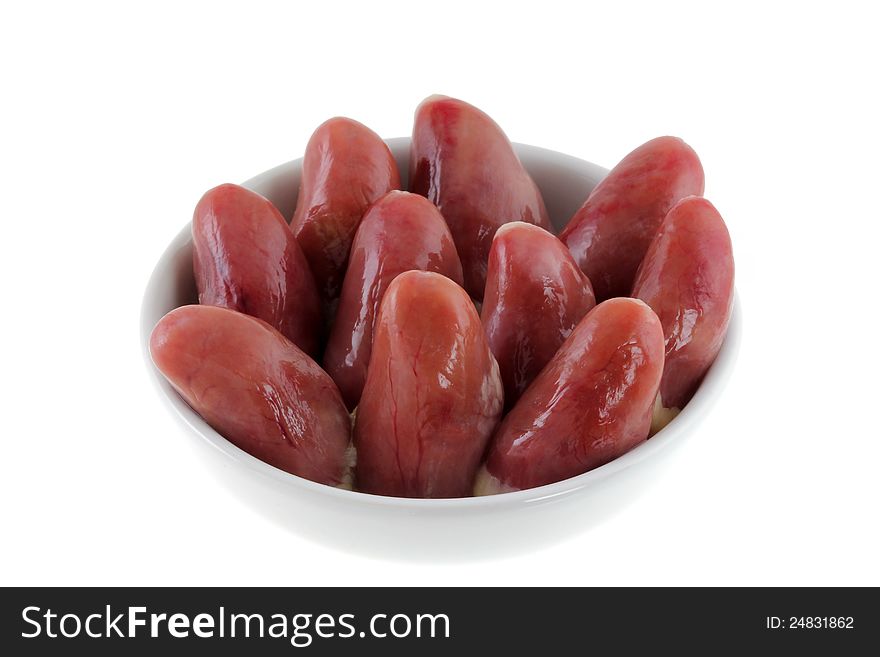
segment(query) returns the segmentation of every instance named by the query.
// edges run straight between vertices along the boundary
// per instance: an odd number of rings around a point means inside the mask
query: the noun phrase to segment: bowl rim
[[[727,333],[720,351],[691,400],[669,424],[656,434],[619,457],[592,470],[561,481],[528,489],[478,497],[442,498],[412,498],[385,496],[338,488],[311,481],[277,468],[249,454],[229,441],[206,423],[167,382],[154,364],[149,352],[149,338],[153,328],[151,317],[153,301],[170,260],[191,240],[191,220],[181,230],[164,250],[153,269],[144,291],[140,309],[140,342],[147,369],[160,397],[179,421],[227,458],[270,480],[294,490],[317,495],[338,502],[374,507],[393,507],[416,512],[457,511],[537,505],[574,494],[645,460],[674,443],[683,441],[692,428],[710,410],[732,373],[742,338],[742,310],[738,292],[734,289],[734,301]],[[550,160],[557,165],[575,167],[605,176],[608,170],[580,158],[535,146],[513,143],[519,158]],[[277,177],[279,173],[301,165],[303,158],[298,158],[271,168],[245,181],[242,186],[250,188]],[[393,151],[409,146],[409,136],[384,140]]]

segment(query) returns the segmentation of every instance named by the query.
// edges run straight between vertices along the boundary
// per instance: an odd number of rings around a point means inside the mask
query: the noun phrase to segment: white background
[[[0,583],[7,584],[389,584],[880,584],[878,362],[878,73],[877,23],[864,3],[693,4],[512,2],[444,2],[182,3],[17,3],[0,10],[2,238],[2,439]],[[330,115],[350,115],[387,137],[408,134],[415,104],[434,92],[462,97],[492,114],[514,141],[540,145],[610,166],[638,144],[662,133],[681,136],[700,153],[707,175],[706,194],[726,217],[734,242],[745,325],[742,353],[726,396],[655,487],[625,511],[571,541],[513,559],[438,565],[373,560],[327,549],[266,520],[217,483],[184,442],[189,440],[161,404],[147,376],[138,335],[139,300],[156,258],[185,223],[202,191],[224,181],[237,182],[302,154],[311,131]]]

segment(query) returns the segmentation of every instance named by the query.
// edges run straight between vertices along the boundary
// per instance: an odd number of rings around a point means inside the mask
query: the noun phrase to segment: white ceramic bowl
[[[527,550],[579,533],[624,507],[655,481],[665,462],[686,437],[699,432],[700,421],[722,390],[733,367],[741,332],[739,303],[735,305],[728,335],[720,354],[693,399],[675,420],[651,439],[612,462],[571,479],[529,490],[487,497],[437,500],[382,497],[337,489],[308,481],[270,466],[234,446],[205,423],[170,386],[152,364],[147,349],[149,333],[161,317],[171,309],[197,300],[192,272],[191,235],[189,222],[164,251],[149,281],[142,306],[141,328],[145,357],[162,397],[195,440],[206,465],[214,469],[218,478],[259,511],[296,532],[338,548],[382,557],[422,560],[450,560],[499,557]],[[555,227],[559,230],[608,171],[586,161],[536,147],[516,144],[516,152],[540,188]],[[280,165],[245,182],[244,186],[269,198],[288,219],[293,214],[301,170],[301,159]],[[409,137],[387,140],[399,166],[402,180],[407,180]]]

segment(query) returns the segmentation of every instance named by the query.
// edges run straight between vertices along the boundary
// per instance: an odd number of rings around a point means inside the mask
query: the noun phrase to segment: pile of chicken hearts
[[[156,366],[195,411],[233,444],[275,467],[316,482],[375,494],[408,497],[460,497],[525,489],[562,480],[605,464],[647,439],[687,403],[720,349],[732,309],[734,267],[729,236],[721,216],[702,196],[705,176],[695,152],[680,139],[661,136],[628,154],[593,191],[558,236],[554,234],[540,193],[498,125],[477,108],[455,99],[434,96],[417,107],[412,137],[409,192],[403,190],[394,158],[381,138],[358,122],[338,117],[319,126],[307,145],[296,208],[290,224],[267,199],[237,185],[225,184],[208,191],[196,206],[192,227],[195,277],[200,303],[177,308],[161,319],[151,335],[150,350]]]

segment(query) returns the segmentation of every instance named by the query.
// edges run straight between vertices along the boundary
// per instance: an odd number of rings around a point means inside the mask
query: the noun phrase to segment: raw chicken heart
[[[354,408],[360,399],[370,358],[375,317],[384,294],[393,279],[400,273],[410,270],[435,271],[462,285],[462,268],[449,230],[438,210],[422,196],[393,190],[372,205],[363,218],[354,239],[337,313],[324,359],[324,367],[338,385],[349,408]]]
[[[343,482],[351,428],[350,417],[335,385],[328,375],[293,343],[263,321],[225,308],[206,306],[184,306],[171,311],[160,320],[150,336],[150,351],[156,366],[193,409],[211,426],[235,445],[259,459],[288,472],[319,483],[337,485]]]
[[[625,157],[594,189],[582,207],[576,212],[560,235],[560,239],[568,246],[576,261],[589,278],[599,301],[629,294],[637,270],[661,222],[672,205],[685,196],[703,194],[704,176],[699,159],[692,149],[680,139],[672,137],[660,137],[643,144]]]
[[[224,184],[207,192],[199,202],[194,212],[192,228],[194,274],[201,304],[219,306],[242,312],[264,320],[310,355],[315,355],[319,349],[321,318],[320,304],[314,281],[306,259],[279,211],[267,199],[238,185]]]
[[[480,473],[475,490],[476,495],[530,488],[559,481],[591,470],[620,456],[647,438],[652,418],[652,409],[663,369],[663,334],[659,319],[647,305],[635,299],[617,298],[598,304],[583,320],[505,418],[492,441],[485,469]]]
[[[459,497],[471,495],[474,477],[488,441],[499,420],[503,404],[503,391],[497,365],[489,350],[474,305],[463,289],[438,273],[411,271],[399,275],[390,285],[381,304],[374,335],[373,349],[363,394],[357,412],[354,437],[357,450],[356,482],[359,490],[370,493],[408,497]]]
[[[701,197],[690,197],[682,200],[671,209],[650,246],[637,276],[632,295],[645,301],[659,316],[665,334],[665,365],[660,390],[662,407],[680,409],[688,402],[719,351],[725,336],[732,309],[734,286],[734,263],[730,238],[723,220],[712,204]]]
[[[302,166],[302,175],[296,207],[290,226],[308,260],[327,313],[332,314],[343,280],[353,238],[363,214],[374,201],[389,191],[401,187],[396,163],[389,149],[379,136],[362,124],[347,118],[338,117],[329,120],[317,128],[308,143]]]
[[[481,315],[490,349],[498,362],[505,390],[505,407],[511,408],[525,389],[551,359],[585,314],[596,305],[590,282],[577,265],[564,245],[553,235],[536,226],[515,221],[499,228],[495,235],[490,253],[486,290]]]
[[[412,138],[410,162],[410,190],[426,197],[438,207],[449,225],[463,266],[465,288],[477,301],[483,298],[486,277],[488,256],[495,231],[500,225],[514,220],[536,224],[550,231],[550,222],[539,190],[520,162],[505,134],[491,118],[478,109],[462,101],[442,96],[432,96],[421,103],[416,112]]]

